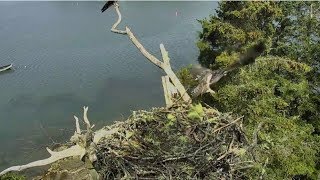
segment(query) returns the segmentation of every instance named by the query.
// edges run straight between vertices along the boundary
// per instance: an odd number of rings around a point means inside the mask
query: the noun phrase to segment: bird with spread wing
[[[209,87],[212,85],[216,83],[230,72],[240,67],[250,64],[254,63],[256,58],[262,54],[266,48],[265,44],[262,40],[247,50],[243,55],[241,55],[239,59],[234,63],[225,68],[217,70],[213,70],[197,65],[192,69],[192,73],[193,72],[201,75],[198,75],[197,80],[199,80],[199,84],[195,87],[191,93],[192,97],[195,98],[205,93],[214,93],[214,91]]]

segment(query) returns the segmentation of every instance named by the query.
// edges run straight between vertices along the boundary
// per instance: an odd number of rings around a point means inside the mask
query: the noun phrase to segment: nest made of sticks
[[[196,105],[178,105],[169,109],[163,108],[155,108],[150,111],[136,111],[129,117],[127,121],[118,123],[111,128],[117,128],[117,132],[112,135],[101,140],[97,146],[97,155],[98,159],[94,165],[98,172],[105,179],[240,179],[245,178],[244,172],[249,168],[253,166],[253,162],[248,155],[248,150],[249,145],[241,128],[242,118],[238,118],[226,113],[221,113],[214,109],[202,107],[202,104]]]

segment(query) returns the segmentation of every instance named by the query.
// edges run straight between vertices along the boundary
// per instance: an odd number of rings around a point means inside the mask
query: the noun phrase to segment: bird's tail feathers
[[[258,57],[265,51],[266,47],[265,41],[261,40],[262,41],[259,41],[248,49],[244,54],[240,56],[239,60],[229,66],[224,70],[228,72],[229,72],[234,70],[242,66],[248,65],[254,63],[257,57]]]
[[[255,59],[259,56],[264,52],[266,48],[266,44],[265,41],[261,40],[262,41],[259,41],[248,49],[245,54],[240,57],[239,62],[242,65],[247,65],[255,62]]]
[[[195,64],[197,65],[192,65],[191,69],[190,67],[190,72],[193,76],[194,77],[198,78],[199,79],[209,72],[211,72],[211,70],[200,65],[201,64]]]

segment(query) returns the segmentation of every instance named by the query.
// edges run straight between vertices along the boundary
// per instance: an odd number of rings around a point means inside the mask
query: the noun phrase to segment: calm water
[[[102,14],[99,12],[104,2],[0,2],[0,65],[14,63],[14,71],[0,74],[0,168],[2,169],[12,164],[23,163],[40,158],[46,157],[45,147],[50,145],[53,141],[62,142],[66,141],[75,130],[73,114],[81,116],[83,105],[89,105],[89,118],[99,127],[125,118],[132,110],[145,109],[155,106],[164,106],[164,101],[160,77],[163,73],[143,57],[125,36],[114,34],[109,31],[116,18],[114,8]],[[214,12],[217,2],[120,2],[123,18],[122,27],[127,24],[149,51],[161,58],[158,44],[163,43],[169,52],[173,68],[176,70],[183,66],[196,62],[198,51],[195,44],[200,26],[195,19],[201,19]],[[178,16],[175,15],[178,10]]]

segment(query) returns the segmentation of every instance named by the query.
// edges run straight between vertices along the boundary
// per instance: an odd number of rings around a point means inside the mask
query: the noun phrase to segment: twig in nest
[[[264,169],[265,169],[267,164],[268,164],[269,159],[267,158],[263,166],[263,171],[262,171],[260,176],[259,179],[263,179],[263,177],[265,173]]]
[[[234,149],[232,148],[234,141],[234,137],[233,137],[231,142],[230,142],[228,150],[221,156],[218,158],[217,157],[217,161],[219,161],[225,157],[229,154],[233,152]]]
[[[243,116],[240,117],[230,123],[223,126],[219,128],[214,130],[213,133],[215,133],[221,130],[222,129],[227,127],[235,123],[243,118]]]
[[[262,122],[261,121],[258,125],[258,126],[255,130],[253,134],[253,142],[251,146],[251,148],[253,148],[257,145],[258,137],[258,133],[261,129],[264,123]]]
[[[164,160],[160,161],[163,162],[171,161],[178,160],[188,158],[193,156],[193,154],[191,154],[189,155],[177,157],[174,157],[168,158]]]

